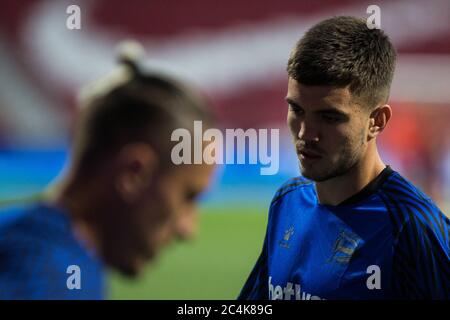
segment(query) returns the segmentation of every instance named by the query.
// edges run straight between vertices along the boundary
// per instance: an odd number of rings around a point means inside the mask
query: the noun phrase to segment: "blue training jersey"
[[[336,206],[324,205],[319,203],[313,182],[301,177],[291,179],[280,188],[271,202],[267,229],[262,252],[240,294],[238,299],[282,299],[286,300],[333,299],[450,299],[450,221],[429,198],[390,167],[386,167],[380,175],[356,195]]]
[[[104,295],[103,267],[99,260],[80,243],[73,234],[69,217],[66,213],[55,207],[45,204],[37,204],[27,206],[4,209],[0,211],[0,299],[102,299]]]

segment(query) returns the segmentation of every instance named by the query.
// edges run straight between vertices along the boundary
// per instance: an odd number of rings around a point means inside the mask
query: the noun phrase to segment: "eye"
[[[192,191],[188,191],[186,194],[186,200],[190,201],[194,201],[198,198],[199,194],[198,192]]]
[[[297,106],[296,106],[289,104],[289,110],[293,112],[297,115],[302,115],[304,113],[303,109]]]
[[[331,115],[325,115],[327,114],[323,115],[322,116],[322,117],[326,122],[331,123],[336,123],[340,121],[341,119],[339,117]]]

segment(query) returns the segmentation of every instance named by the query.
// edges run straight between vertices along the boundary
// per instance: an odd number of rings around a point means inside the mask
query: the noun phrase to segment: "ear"
[[[153,176],[157,168],[158,160],[156,153],[152,147],[145,143],[135,143],[124,146],[120,151],[116,163],[116,167],[115,188],[120,198],[126,202],[131,204],[140,198],[150,183]]]
[[[371,112],[369,120],[369,138],[370,140],[377,137],[384,129],[386,126],[392,115],[392,110],[390,106],[386,104],[376,108],[376,109]]]

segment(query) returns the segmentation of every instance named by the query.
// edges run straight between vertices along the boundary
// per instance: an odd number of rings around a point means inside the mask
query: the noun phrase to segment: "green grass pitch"
[[[200,215],[198,236],[193,240],[186,243],[174,243],[161,254],[156,261],[148,265],[147,269],[137,279],[128,279],[115,273],[110,274],[109,285],[109,299],[235,299],[249,274],[261,250],[266,226],[267,218],[266,209],[243,209],[230,208],[230,210],[220,209],[204,209]]]

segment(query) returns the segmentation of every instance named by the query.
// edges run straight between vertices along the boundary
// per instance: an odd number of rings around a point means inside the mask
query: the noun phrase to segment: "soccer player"
[[[450,299],[450,232],[449,221],[431,199],[392,168],[384,164],[377,150],[376,140],[388,123],[393,111],[387,103],[395,65],[396,53],[388,37],[379,29],[368,30],[365,21],[351,17],[333,17],[312,27],[294,47],[288,62],[287,122],[299,160],[301,176],[290,180],[277,191],[270,205],[267,229],[262,252],[240,294],[241,299]]]
[[[208,185],[213,169],[213,165],[175,165],[171,160],[171,133],[177,128],[186,128],[193,131],[193,120],[202,120],[205,126],[212,123],[207,104],[201,96],[183,84],[160,74],[144,73],[135,62],[124,56],[121,66],[107,77],[96,82],[85,91],[80,117],[76,129],[75,139],[69,168],[61,183],[42,202],[10,208],[0,213],[0,299],[105,299],[105,268],[111,267],[126,275],[135,276],[142,268],[144,263],[154,258],[161,248],[174,238],[186,239],[196,231],[196,199]]]

